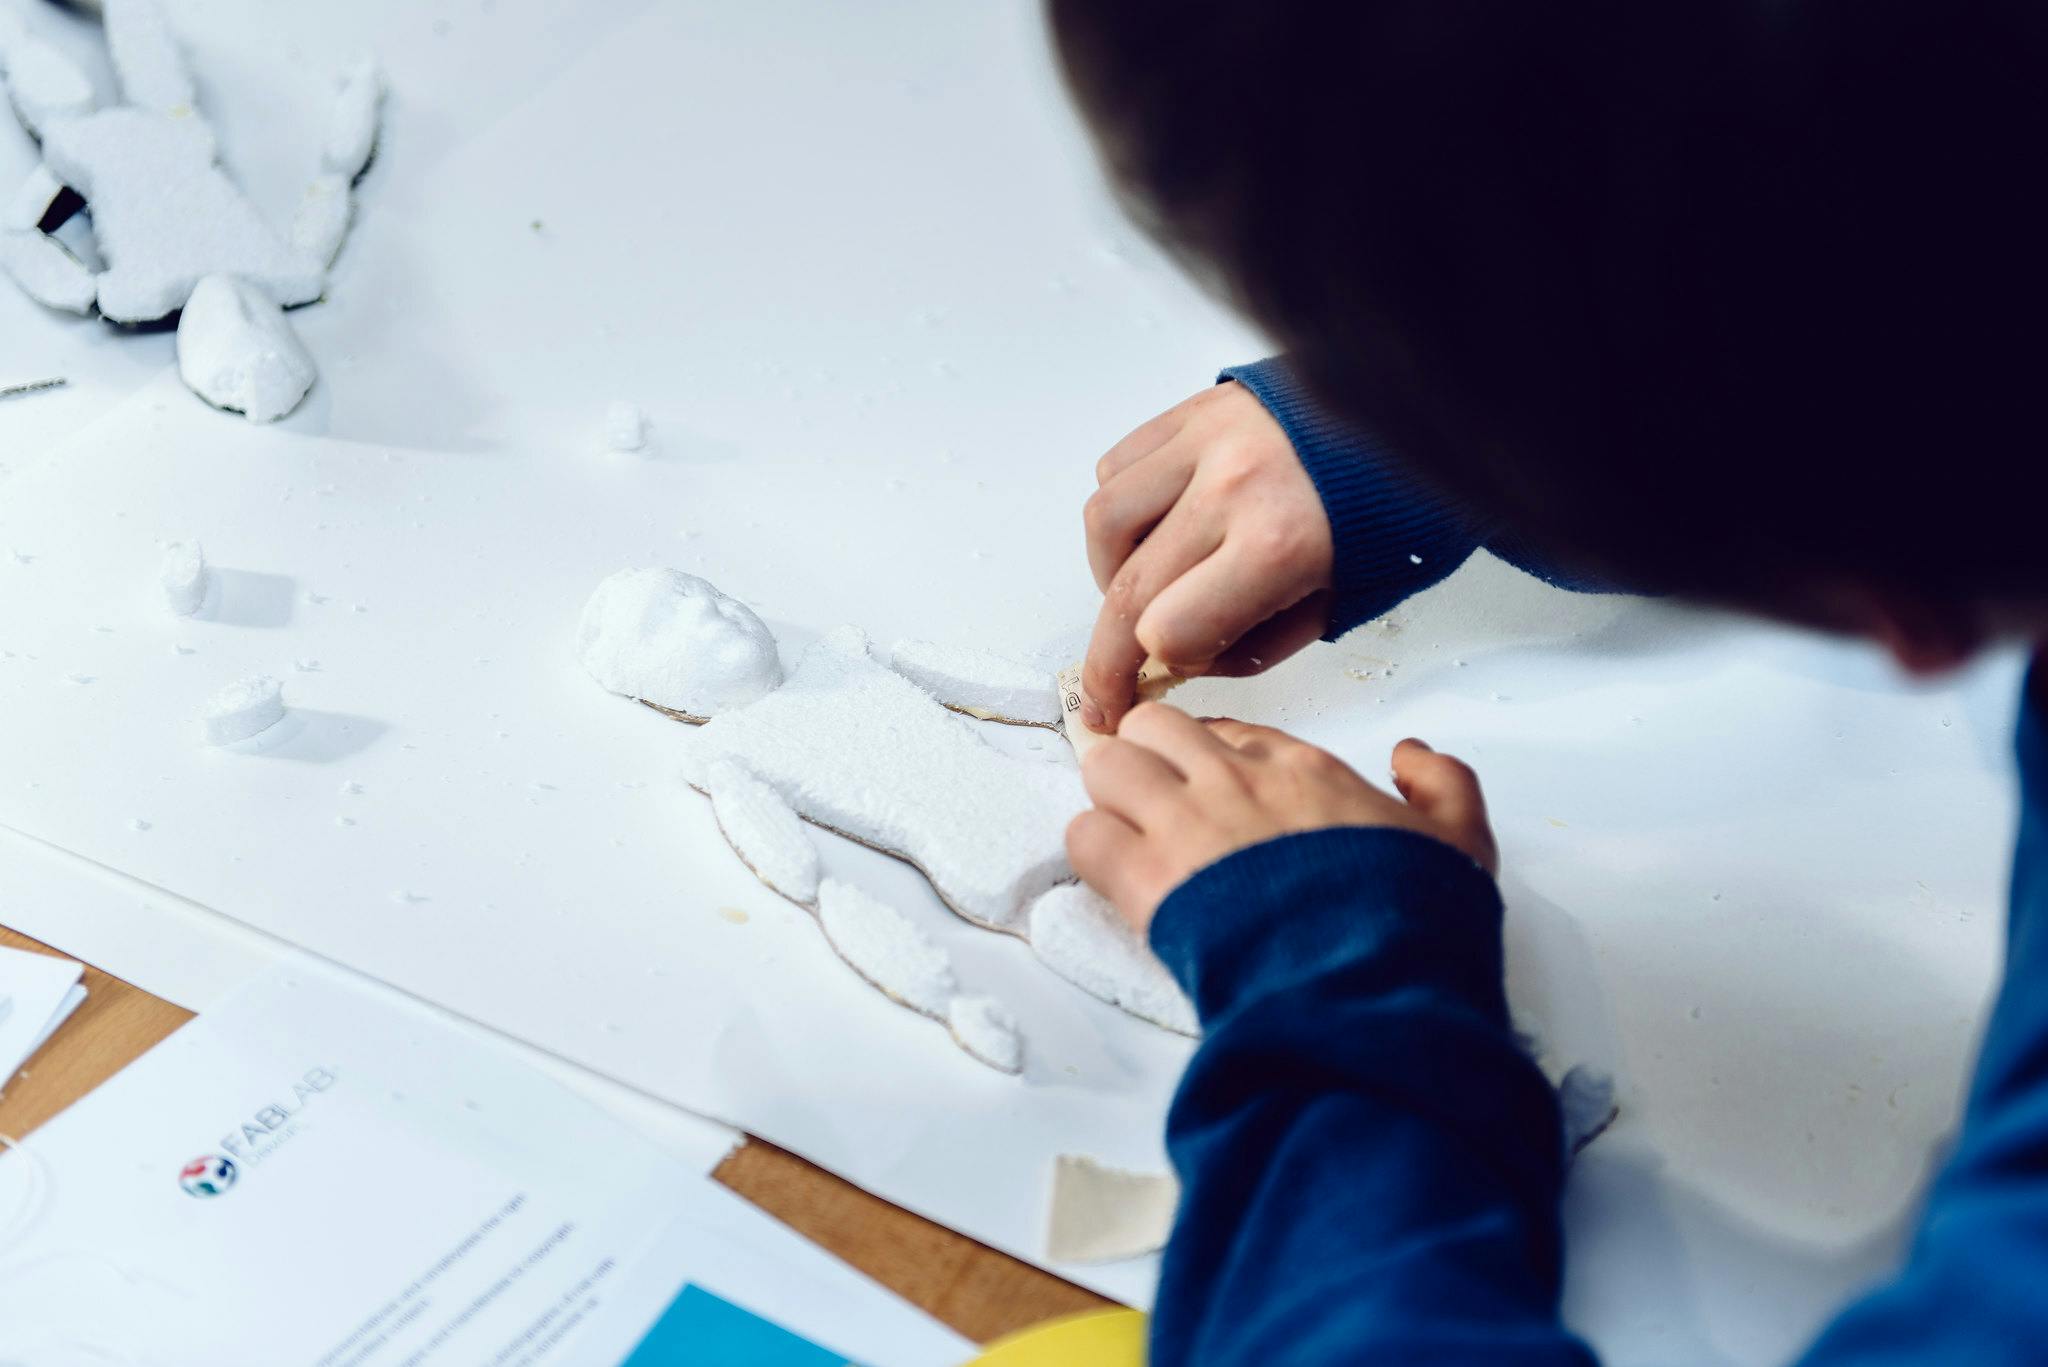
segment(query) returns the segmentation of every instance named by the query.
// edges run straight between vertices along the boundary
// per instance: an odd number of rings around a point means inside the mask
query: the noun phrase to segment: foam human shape
[[[610,692],[648,702],[690,719],[705,719],[758,701],[783,682],[774,635],[751,609],[700,578],[671,569],[643,568],[617,572],[601,582],[583,609],[576,635],[576,655],[593,678]]]
[[[900,641],[891,649],[891,667],[951,709],[982,719],[1051,727],[1060,723],[1061,711],[1053,675],[1043,668],[986,650],[948,646],[924,641]]]
[[[209,702],[201,720],[203,738],[207,744],[215,746],[230,745],[256,736],[282,721],[286,714],[281,681],[269,676],[251,676],[224,687]]]
[[[156,0],[103,0],[103,19],[110,60],[121,88],[124,104],[176,119],[193,115],[197,101],[193,79],[179,44]]]
[[[960,1047],[974,1058],[1001,1072],[1016,1074],[1022,1071],[1024,1046],[1016,1020],[1002,1005],[986,995],[954,995],[948,1003],[946,1021],[949,1032]]]
[[[160,570],[159,583],[167,604],[173,613],[180,616],[190,616],[198,612],[204,604],[210,588],[211,574],[200,543],[192,541],[173,544],[167,551]]]
[[[4,271],[28,297],[48,307],[79,314],[91,313],[97,297],[98,285],[93,273],[58,240],[32,227],[0,229],[0,271]]]
[[[847,883],[827,878],[820,885],[817,910],[820,926],[835,952],[866,980],[896,1002],[942,1022],[958,986],[946,951],[915,926],[900,910]]]
[[[771,890],[807,908],[816,905],[822,873],[818,849],[802,820],[779,794],[730,759],[719,759],[706,766],[701,780],[719,828],[734,852]]]
[[[244,413],[252,422],[269,422],[288,414],[303,398],[317,377],[314,363],[279,306],[263,290],[235,277],[214,275],[200,281],[184,307],[176,335],[180,376],[192,390],[215,407]]]
[[[374,152],[378,140],[381,106],[385,89],[382,73],[373,58],[365,58],[356,63],[342,79],[330,117],[322,154],[322,169],[352,182],[363,174]]]
[[[1064,884],[1044,894],[1031,906],[1028,937],[1037,957],[1053,971],[1095,997],[1164,1028],[1193,1037],[1200,1033],[1194,1007],[1168,971],[1109,902],[1083,884]]]
[[[315,177],[303,192],[290,228],[290,245],[293,250],[324,267],[331,265],[339,253],[353,219],[353,197],[347,177],[332,173],[324,173]]]
[[[80,68],[51,43],[27,31],[15,13],[0,11],[0,72],[5,72],[7,93],[25,130],[39,137],[45,125],[52,120],[80,115],[92,110],[95,95],[90,81]]]
[[[1064,827],[1087,803],[1079,776],[1071,766],[1007,754],[989,743],[976,724],[946,709],[918,687],[873,659],[864,633],[842,627],[809,648],[787,682],[757,701],[714,717],[694,739],[703,760],[729,755],[777,790],[804,818],[916,864],[953,911],[985,927],[1021,934],[1030,901],[1072,875],[1064,852]]]
[[[44,129],[43,156],[53,175],[83,196],[90,206],[96,243],[109,268],[99,276],[98,301],[102,314],[115,322],[136,323],[158,320],[182,308],[201,279],[214,274],[234,275],[260,288],[276,302],[289,307],[319,298],[325,274],[318,262],[292,251],[262,219],[217,163],[213,134],[199,117],[172,118],[127,106],[49,122]]]

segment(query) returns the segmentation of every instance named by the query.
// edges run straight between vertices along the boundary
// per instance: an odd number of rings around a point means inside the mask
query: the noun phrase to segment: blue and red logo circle
[[[181,1170],[179,1180],[181,1188],[187,1195],[197,1198],[212,1198],[222,1195],[235,1184],[240,1171],[232,1159],[220,1155],[204,1155],[191,1160]]]

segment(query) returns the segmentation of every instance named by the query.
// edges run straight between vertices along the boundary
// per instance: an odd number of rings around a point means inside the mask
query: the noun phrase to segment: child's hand
[[[1333,556],[1332,533],[1319,496],[1283,430],[1253,394],[1234,381],[1210,387],[1131,432],[1097,463],[1099,488],[1083,508],[1090,565],[1105,598],[1083,666],[1082,721],[1096,731],[1112,731],[1134,700],[1136,675],[1149,654],[1181,673],[1251,674],[1270,667],[1319,637],[1325,629]]]
[[[1083,779],[1096,807],[1076,817],[1067,830],[1067,850],[1076,873],[1112,902],[1141,935],[1165,897],[1191,875],[1234,852],[1284,834],[1345,826],[1399,828],[1431,836],[1460,850],[1493,874],[1499,860],[1477,778],[1465,764],[1411,738],[1394,747],[1393,781],[1405,802],[1376,789],[1333,755],[1267,727],[1226,720],[1203,722],[1165,704],[1144,704],[1129,712],[1116,738],[1097,744],[1082,761]]]

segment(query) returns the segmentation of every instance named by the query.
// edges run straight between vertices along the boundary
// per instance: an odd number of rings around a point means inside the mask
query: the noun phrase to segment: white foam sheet
[[[831,841],[829,865],[915,912],[972,983],[1013,1007],[1031,1042],[1022,1084],[979,1067],[909,1012],[878,1012],[801,914],[758,887],[663,758],[671,721],[595,690],[563,650],[588,586],[624,563],[675,563],[751,601],[792,648],[832,623],[857,621],[879,639],[994,640],[1072,659],[1094,601],[1076,530],[1094,459],[1120,434],[1261,346],[1182,286],[1118,222],[1062,113],[1030,6],[933,3],[839,12],[785,4],[608,9],[555,55],[479,80],[425,11],[375,13],[413,39],[371,42],[392,69],[391,134],[341,273],[368,280],[294,320],[333,370],[298,413],[264,433],[218,418],[172,385],[150,390],[44,468],[10,450],[0,520],[0,599],[0,814],[646,1088],[744,1123],[905,1204],[1032,1257],[1052,1152],[1156,1172],[1159,1117],[1188,1046],[1044,974],[1024,946],[949,918],[908,870]],[[1415,732],[1479,766],[1506,853],[1512,998],[1556,1053],[1615,1071],[1624,1116],[1575,1168],[1566,1312],[1614,1361],[1766,1361],[1790,1355],[1843,1291],[1889,1257],[1927,1149],[1948,1126],[1996,954],[2011,807],[2006,746],[2017,664],[2000,658],[1938,690],[1912,692],[1865,652],[1647,604],[1573,600],[1484,561],[1404,610],[1398,632],[1365,631],[1244,688],[1196,682],[1177,703],[1287,724],[1380,774],[1393,741]],[[180,746],[174,721],[214,677],[279,668],[304,657],[323,668],[293,681],[295,707],[326,717],[296,744],[249,757]],[[146,592],[159,541],[189,535],[232,571],[216,621],[170,622]],[[665,437],[653,460],[589,460],[591,414],[618,393],[640,397]],[[283,204],[304,184],[306,141],[270,152],[209,93],[229,161],[256,191],[273,164]],[[423,149],[451,125],[405,117],[408,98],[459,112],[463,88],[495,119],[467,147]],[[649,128],[747,127],[750,139],[674,139],[660,177],[632,164]],[[1089,1283],[1143,1301],[1143,1264],[1088,1270]],[[76,358],[76,333],[0,325],[0,349],[42,334]],[[447,54],[450,84],[406,80],[404,67]],[[225,35],[194,32],[195,62],[211,75]],[[1010,424],[1020,395],[1058,395]]]

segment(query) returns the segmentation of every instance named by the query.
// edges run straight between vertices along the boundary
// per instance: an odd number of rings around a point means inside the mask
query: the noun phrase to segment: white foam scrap
[[[1084,1154],[1061,1154],[1056,1156],[1050,1196],[1046,1255],[1054,1263],[1114,1262],[1160,1250],[1168,1239],[1179,1201],[1179,1185],[1171,1173],[1139,1173],[1113,1167]]]
[[[180,616],[192,616],[203,606],[210,584],[210,573],[200,542],[173,543],[166,553],[160,573],[159,582],[166,601],[172,612]]]
[[[323,169],[352,181],[365,171],[377,143],[380,109],[385,90],[382,73],[373,58],[362,58],[342,79],[330,117],[322,158]]]
[[[979,726],[947,710],[911,682],[873,660],[862,632],[842,627],[808,649],[786,684],[756,701],[713,718],[694,742],[706,760],[721,753],[737,760],[783,795],[801,816],[916,863],[950,907],[979,924],[1022,933],[1025,909],[1036,896],[1071,877],[1064,850],[1065,825],[1088,804],[1077,771],[1033,757],[1012,756],[990,744]]]
[[[193,391],[215,407],[244,413],[253,422],[270,422],[295,409],[316,378],[314,363],[279,306],[258,287],[234,277],[215,275],[201,280],[186,302],[176,335],[180,376]]]
[[[607,446],[612,450],[624,453],[640,452],[647,447],[647,421],[642,408],[628,401],[618,400],[608,405],[605,415],[605,434]]]
[[[180,118],[192,115],[197,103],[193,80],[178,41],[156,0],[104,0],[103,17],[109,55],[126,104],[156,113]]]
[[[999,1071],[1014,1074],[1021,1072],[1024,1052],[1023,1039],[1014,1017],[999,1003],[987,996],[955,995],[947,1005],[946,1019],[949,1032],[960,1047],[971,1056]]]
[[[1031,906],[1028,937],[1038,958],[1056,973],[1097,998],[1169,1030],[1189,1036],[1199,1035],[1199,1022],[1191,1003],[1169,972],[1108,901],[1083,884],[1065,884],[1044,894]]]
[[[808,908],[817,902],[822,870],[817,847],[801,819],[775,791],[730,759],[718,759],[706,766],[702,780],[720,830],[737,854],[765,884],[781,895]]]
[[[950,960],[944,950],[914,925],[901,911],[846,883],[827,878],[819,887],[818,917],[825,936],[840,957],[886,995],[920,1013],[942,1020],[957,988]]]
[[[36,229],[64,188],[40,161],[30,172],[12,198],[0,227],[12,229]]]
[[[348,178],[337,173],[321,173],[309,183],[302,195],[291,225],[289,238],[292,249],[324,267],[332,264],[344,242],[353,217],[353,199]]]
[[[221,273],[242,278],[285,307],[318,299],[326,280],[320,263],[289,249],[215,162],[215,138],[199,117],[174,118],[122,106],[48,123],[42,149],[51,173],[90,202],[95,241],[109,268],[99,276],[98,304],[106,318],[123,323],[153,322],[180,309],[202,278]]]
[[[948,646],[922,641],[899,641],[891,651],[891,667],[946,705],[988,719],[1054,725],[1060,721],[1060,708],[1053,672],[988,650]]]
[[[1615,1078],[1610,1074],[1582,1064],[1569,1068],[1556,1085],[1567,1154],[1575,1154],[1602,1134],[1618,1114],[1615,1098]]]
[[[28,297],[45,306],[79,314],[90,314],[98,293],[97,278],[59,241],[35,228],[0,228],[0,267]]]
[[[583,610],[576,634],[577,656],[594,679],[610,692],[647,701],[699,719],[758,701],[783,681],[774,635],[751,609],[704,580],[672,569],[643,568],[617,572],[600,583]]]
[[[39,136],[51,120],[81,115],[93,109],[94,89],[83,71],[51,43],[27,31],[11,12],[0,14],[0,72],[4,72],[9,95],[22,124],[31,134]]]
[[[202,718],[203,737],[208,745],[223,746],[249,739],[282,721],[286,714],[281,681],[270,676],[251,676],[224,687],[210,701]]]

